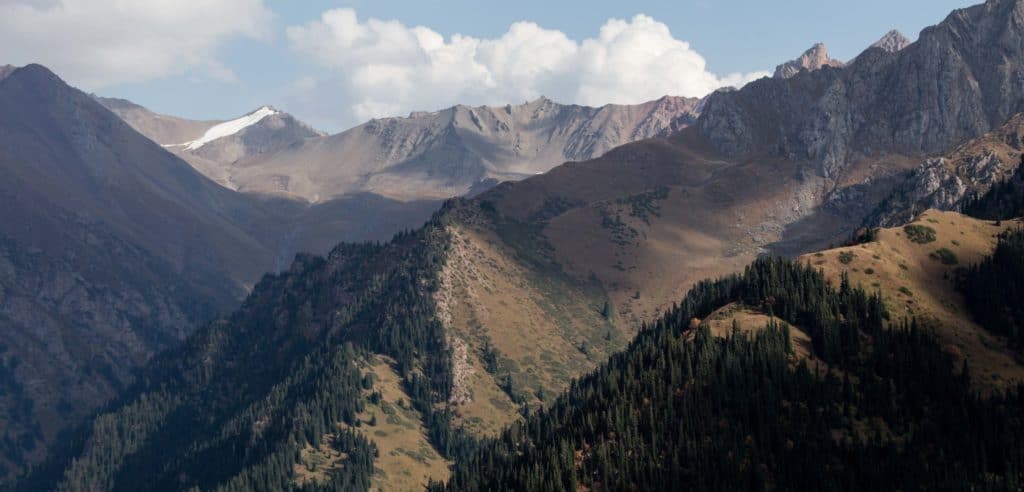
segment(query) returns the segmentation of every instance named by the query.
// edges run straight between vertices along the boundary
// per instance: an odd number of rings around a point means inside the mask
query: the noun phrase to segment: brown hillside
[[[909,226],[928,227],[934,231],[935,240],[923,243],[912,240],[904,227],[881,229],[878,241],[805,255],[800,259],[821,268],[833,283],[838,283],[841,272],[847,272],[852,283],[868,290],[880,292],[894,321],[914,315],[932,329],[950,354],[968,361],[975,381],[982,390],[998,389],[1024,381],[1024,368],[1003,338],[994,336],[972,321],[955,286],[956,268],[976,263],[993,251],[998,233],[1009,228],[1021,226],[1021,221],[1005,221],[1000,225],[967,217],[957,213],[928,210]],[[956,264],[944,264],[936,252],[944,248],[956,255]],[[950,256],[946,263],[953,263]]]

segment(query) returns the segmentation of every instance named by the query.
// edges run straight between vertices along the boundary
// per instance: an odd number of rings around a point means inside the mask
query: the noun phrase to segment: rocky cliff
[[[775,69],[773,77],[779,79],[784,79],[792,77],[802,71],[814,71],[826,66],[840,67],[844,65],[842,61],[830,58],[827,47],[822,43],[816,43],[799,57],[779,65]]]
[[[918,41],[897,52],[869,48],[845,68],[816,70],[798,78],[757,80],[738,91],[714,93],[707,101],[696,127],[720,152],[734,157],[763,155],[810,161],[821,176],[834,179],[860,157],[893,152],[913,155],[941,152],[965,140],[985,133],[1024,108],[1024,94],[1018,89],[1024,73],[1024,3],[1014,0],[993,0],[981,5],[954,11],[941,23],[922,31]]]
[[[985,193],[992,185],[1008,178],[1019,165],[1024,148],[1024,115],[1018,114],[998,128],[978,138],[967,142],[941,156],[927,158],[908,174],[904,182],[894,190],[866,221],[866,225],[891,227],[914,220],[917,214],[929,209],[959,211],[966,200]]]

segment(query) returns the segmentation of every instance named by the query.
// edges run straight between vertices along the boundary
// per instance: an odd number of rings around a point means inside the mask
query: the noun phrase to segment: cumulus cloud
[[[339,119],[347,123],[369,118],[402,114],[413,110],[434,109],[458,103],[477,104],[501,104],[531,99],[544,95],[561,102],[595,105],[610,103],[637,103],[668,95],[701,96],[726,85],[739,86],[769,73],[715,75],[707,70],[705,59],[685,42],[674,37],[667,26],[646,15],[608,20],[594,38],[577,41],[556,30],[546,29],[532,22],[515,22],[500,38],[482,39],[457,34],[447,38],[424,26],[408,27],[396,21],[359,18],[353,9],[344,8],[325,11],[318,20],[286,29],[292,49],[330,71],[332,77],[303,81],[301,90],[333,94]],[[326,100],[306,94],[310,100]]]
[[[271,13],[260,0],[7,0],[0,3],[0,62],[19,65],[36,62],[46,65],[70,82],[88,89],[95,89],[117,84],[143,82],[169,76],[190,73],[220,80],[233,80],[235,74],[217,59],[216,50],[225,42],[236,37],[262,37],[270,34]]]

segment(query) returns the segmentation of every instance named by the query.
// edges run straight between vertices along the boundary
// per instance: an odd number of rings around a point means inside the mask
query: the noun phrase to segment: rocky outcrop
[[[870,48],[878,48],[893,53],[897,52],[905,48],[911,44],[910,40],[897,30],[891,30],[881,38],[870,46]]]
[[[905,179],[877,208],[866,220],[866,225],[892,227],[914,220],[917,214],[929,209],[959,211],[967,199],[984,194],[992,185],[1008,178],[1018,166],[1024,149],[1024,115],[1017,114],[1001,127],[983,136],[965,143],[943,156],[926,159],[921,165],[908,173]]]
[[[826,178],[833,179],[860,157],[891,153],[918,155],[941,152],[961,142],[981,135],[1024,108],[1024,94],[1019,89],[1024,73],[1024,3],[1019,0],[993,0],[981,5],[955,11],[940,24],[923,30],[918,41],[897,52],[871,48],[843,69],[813,71],[802,77],[765,79],[750,83],[739,91],[711,94],[696,125],[699,130],[721,153],[733,157],[761,155],[808,161]]]
[[[786,79],[794,76],[803,71],[813,71],[827,66],[840,67],[844,65],[842,61],[830,58],[827,47],[822,43],[816,43],[799,57],[795,59],[779,65],[775,69],[773,77],[779,79]]]

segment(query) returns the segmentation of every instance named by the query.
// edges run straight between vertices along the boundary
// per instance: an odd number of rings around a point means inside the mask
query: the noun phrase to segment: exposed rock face
[[[910,40],[897,30],[891,30],[881,38],[870,46],[872,48],[879,48],[891,53],[897,52],[905,48],[911,44]]]
[[[844,65],[842,61],[830,58],[827,47],[822,43],[816,43],[799,57],[795,59],[779,65],[775,69],[773,77],[779,79],[784,79],[789,78],[805,70],[810,71],[814,71],[826,66],[840,67]]]
[[[238,161],[229,170],[229,179],[240,191],[287,194],[314,202],[357,192],[371,192],[398,199],[438,199],[481,191],[501,180],[516,180],[546,171],[568,160],[581,160],[597,156],[623,143],[670,133],[691,124],[696,117],[697,99],[666,97],[634,106],[610,105],[598,108],[558,104],[543,98],[517,106],[491,107],[456,106],[439,112],[414,113],[407,117],[374,120],[336,135],[308,139],[279,150]]]
[[[847,67],[837,70],[817,70],[799,78],[758,80],[737,91],[710,95],[696,127],[720,152],[733,157],[767,155],[810,161],[825,178],[834,179],[859,157],[892,152],[915,155],[940,152],[966,140],[981,135],[1024,108],[1024,92],[1019,91],[1024,70],[1024,2],[1017,0],[997,0],[951,13],[943,23],[923,30],[918,41],[895,53],[879,49],[866,51]]]
[[[1019,164],[1024,148],[1024,115],[1017,114],[1001,127],[983,136],[965,143],[942,157],[928,158],[917,168],[911,171],[905,179],[866,221],[867,225],[890,227],[914,220],[916,214],[931,208],[958,212],[966,200],[975,195],[983,194],[994,184],[1008,178]]]

